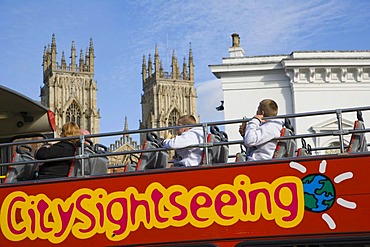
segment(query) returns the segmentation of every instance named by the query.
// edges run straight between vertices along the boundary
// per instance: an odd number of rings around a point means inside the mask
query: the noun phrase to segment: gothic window
[[[177,110],[173,110],[170,114],[170,115],[168,119],[168,126],[177,126],[178,124],[178,120],[180,116],[179,112]],[[176,130],[172,130],[172,134],[175,135],[176,135],[177,130],[176,132]]]
[[[66,122],[73,122],[77,123],[80,127],[81,113],[81,112],[79,108],[75,102],[73,102],[68,108],[66,112]]]

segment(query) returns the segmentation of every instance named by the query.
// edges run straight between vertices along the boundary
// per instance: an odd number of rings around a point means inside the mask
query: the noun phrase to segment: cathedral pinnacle
[[[142,79],[143,83],[145,82],[147,74],[146,73],[146,60],[145,55],[143,55],[142,68]]]
[[[84,58],[83,51],[84,50],[80,49],[80,53],[79,66],[79,70],[82,71],[84,70]]]
[[[94,53],[93,39],[91,37],[90,40],[89,49],[90,53]]]
[[[172,79],[179,79],[179,72],[178,63],[177,59],[175,55],[175,50],[173,50],[172,57],[172,63],[171,68],[172,66]]]
[[[56,48],[56,40],[54,32],[52,35],[52,45],[51,43],[52,49],[55,48]]]
[[[88,65],[89,63],[89,67],[88,69],[90,73],[94,73],[94,57],[95,59],[94,51],[93,40],[94,39],[90,38],[89,51],[89,60]]]
[[[88,48],[86,48],[85,57],[85,67],[88,68],[89,66],[89,52]]]
[[[187,70],[187,66],[186,59],[184,56],[183,63],[183,71],[182,72],[183,76],[183,80],[187,80],[188,75]]]
[[[56,55],[57,54],[56,43],[55,34],[53,34],[52,37],[51,52],[51,56],[52,70],[56,70],[57,66]]]
[[[66,70],[66,63],[64,51],[62,51],[61,65],[62,69],[62,70]]]
[[[148,77],[151,77],[152,75],[152,65],[151,54],[149,54],[148,61]]]
[[[188,44],[190,45],[189,52],[189,79],[190,81],[194,81],[194,65],[193,54],[191,46],[191,42]]]
[[[158,45],[156,44],[155,48],[154,63],[154,71],[156,75],[156,77],[159,76],[159,71],[160,67],[159,62],[160,64],[159,58]]]
[[[73,40],[72,39],[71,54],[71,69],[72,71],[76,71],[76,56],[77,58],[76,53],[75,44]]]
[[[124,129],[124,131],[128,131],[129,130],[128,125],[128,119],[126,114],[125,118]]]

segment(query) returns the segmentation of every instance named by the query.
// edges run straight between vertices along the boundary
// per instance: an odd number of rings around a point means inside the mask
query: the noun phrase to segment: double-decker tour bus
[[[195,167],[166,167],[171,161],[171,156],[160,144],[157,137],[161,131],[167,131],[176,127],[161,128],[146,130],[134,130],[79,136],[81,147],[76,155],[65,159],[73,159],[70,176],[63,178],[38,180],[33,178],[42,162],[33,157],[34,147],[21,151],[23,147],[61,139],[51,138],[55,129],[52,114],[42,107],[11,90],[0,88],[1,144],[0,225],[0,246],[9,246],[221,246],[370,246],[370,155],[366,138],[367,129],[360,113],[369,111],[370,107],[361,107],[276,116],[279,118],[290,119],[332,114],[338,118],[338,129],[318,134],[294,133],[287,123],[284,127],[273,158],[261,161],[245,161],[245,152],[235,154],[228,152],[231,145],[241,145],[243,140],[231,140],[217,127],[227,124],[237,125],[246,119],[197,124],[188,127],[202,126],[204,131],[203,163]],[[87,138],[102,138],[115,135],[147,133],[148,140],[137,150],[114,152],[85,151],[84,143]],[[311,148],[309,143],[325,136],[336,136],[338,145],[327,148]],[[120,155],[133,158],[131,164],[110,165],[107,157]],[[352,114],[356,125],[350,129],[344,129],[341,123],[342,114]],[[106,171],[94,172],[92,166],[105,166]],[[15,108],[18,101],[28,102]],[[4,104],[3,100],[12,100],[13,104]],[[80,173],[76,172],[76,167],[80,169]],[[36,136],[43,138],[27,138]]]

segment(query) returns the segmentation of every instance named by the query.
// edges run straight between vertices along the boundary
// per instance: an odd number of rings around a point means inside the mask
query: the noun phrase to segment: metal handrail
[[[1,143],[0,147],[9,146],[13,146],[23,144],[29,144],[51,142],[74,139],[79,138],[79,142],[83,145],[80,149],[80,153],[74,156],[60,158],[56,158],[44,160],[23,161],[15,162],[9,162],[0,164],[0,167],[29,164],[34,163],[40,163],[52,161],[70,160],[72,159],[81,160],[83,165],[84,159],[96,157],[104,157],[124,155],[149,152],[155,152],[169,150],[165,148],[160,148],[145,150],[141,149],[137,150],[131,150],[119,152],[107,152],[103,154],[86,154],[83,147],[85,139],[89,138],[104,137],[120,135],[138,134],[150,132],[156,132],[188,127],[203,127],[204,142],[203,144],[199,144],[188,146],[187,148],[197,147],[204,148],[206,160],[205,159],[205,164],[209,164],[208,155],[208,148],[214,146],[243,144],[243,141],[241,137],[240,140],[234,140],[226,142],[207,143],[208,127],[218,125],[235,124],[249,121],[253,118],[242,119],[228,120],[202,123],[190,125],[176,126],[170,126],[157,128],[133,130],[128,130],[95,134],[83,135],[76,137],[69,137],[35,140],[31,140],[8,143]],[[356,108],[348,108],[342,109],[321,111],[292,114],[279,115],[274,117],[267,117],[264,119],[272,119],[293,118],[323,115],[328,114],[336,114],[338,121],[338,130],[330,131],[323,133],[303,134],[299,134],[291,136],[281,137],[275,138],[275,140],[294,139],[329,136],[339,136],[340,140],[340,150],[343,154],[345,147],[343,137],[345,135],[360,133],[370,132],[369,128],[358,130],[343,130],[342,122],[342,113],[370,110],[370,107],[360,107]],[[312,150],[323,150],[325,149],[312,148]]]

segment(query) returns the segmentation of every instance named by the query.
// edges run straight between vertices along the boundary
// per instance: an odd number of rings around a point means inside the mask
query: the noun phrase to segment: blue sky
[[[135,1],[127,0],[0,0],[0,84],[22,93],[33,99],[39,100],[40,88],[43,84],[42,68],[43,47],[51,42],[52,33],[56,34],[57,50],[57,60],[60,61],[62,50],[69,58],[72,39],[78,52],[82,48],[84,53],[91,37],[94,43],[95,53],[95,79],[98,84],[98,105],[101,115],[101,132],[121,131],[127,115],[130,129],[137,129],[141,118],[141,108],[140,101],[142,92],[141,67],[143,55],[153,54],[158,43],[159,53],[168,72],[170,62],[166,63],[167,54],[171,55],[173,48],[181,64],[183,57],[188,58],[189,44],[191,42],[195,63],[195,84],[198,95],[197,108],[202,121],[215,121],[223,119],[223,114],[214,110],[222,98],[221,86],[209,69],[208,65],[220,64],[223,57],[228,57],[228,49],[231,45],[231,33],[238,33],[247,56],[281,54],[289,54],[294,51],[313,50],[370,50],[370,1],[350,0],[312,1],[238,0],[188,0],[139,0]]]

